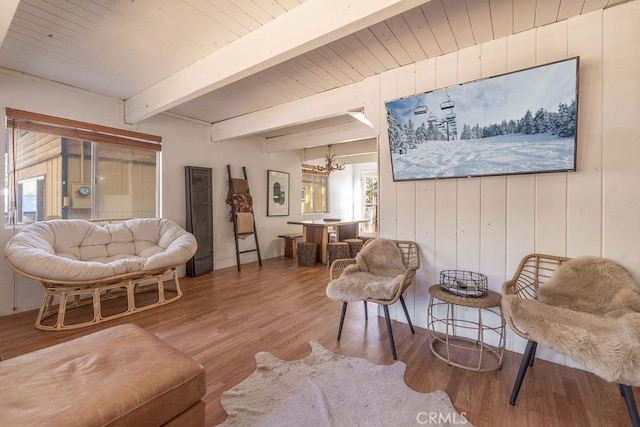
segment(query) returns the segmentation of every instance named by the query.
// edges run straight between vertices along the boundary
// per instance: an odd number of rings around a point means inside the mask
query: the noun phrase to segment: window
[[[27,223],[44,220],[44,196],[43,192],[44,186],[44,177],[40,176],[41,177],[32,178],[18,182],[17,187],[17,221],[23,223]]]
[[[24,224],[53,218],[106,220],[157,216],[160,149],[160,137],[84,123],[16,110],[7,109],[5,153],[5,224]]]
[[[303,214],[316,213],[324,213],[328,212],[328,173],[322,172],[314,171],[312,166],[303,165],[302,172],[302,198],[301,205]]]
[[[362,182],[362,194],[364,218],[370,219],[370,222],[362,224],[361,232],[367,234],[373,234],[377,233],[377,215],[378,193],[378,177],[376,172],[363,172],[361,176]]]

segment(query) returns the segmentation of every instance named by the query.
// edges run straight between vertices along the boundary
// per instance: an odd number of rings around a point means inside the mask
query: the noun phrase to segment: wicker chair
[[[558,256],[539,254],[531,254],[524,257],[521,261],[511,280],[505,282],[502,286],[502,295],[515,295],[522,299],[537,299],[537,289],[548,281],[559,265],[568,260],[569,258]],[[507,323],[516,334],[532,343],[528,333],[517,326],[511,316],[505,315]],[[536,343],[533,342],[530,357],[531,366],[535,357],[535,349]],[[529,343],[526,348],[529,349]]]
[[[503,297],[507,295],[514,295],[522,299],[537,299],[537,289],[548,281],[559,265],[569,259],[565,257],[540,254],[529,254],[522,259],[511,280],[505,282],[502,286],[502,293]],[[527,344],[510,398],[510,404],[514,405],[528,367],[533,366],[537,346],[537,342],[533,341],[527,332],[523,330],[516,324],[508,311],[505,314],[505,319],[512,330],[519,336],[527,340]]]
[[[412,334],[415,333],[405,302],[403,298],[403,294],[412,283],[416,273],[420,265],[420,259],[417,243],[410,241],[395,240],[396,245],[401,250],[403,262],[406,268],[402,277],[401,282],[393,296],[388,299],[381,299],[363,298],[365,313],[365,319],[368,320],[367,302],[377,303],[383,307],[386,323],[393,359],[397,359],[388,306],[400,301]],[[332,281],[340,277],[345,268],[356,263],[356,258],[351,258],[347,259],[338,259],[333,262],[330,267],[330,280]],[[348,302],[343,301],[340,321],[338,331],[337,340],[340,340],[345,316]],[[371,239],[364,242],[363,249],[374,241],[377,239]]]
[[[502,285],[502,303],[507,323],[516,334],[528,340],[510,398],[510,404],[514,406],[528,367],[533,365],[538,341],[580,363],[596,375],[608,381],[618,383],[621,395],[624,397],[632,425],[638,427],[640,423],[631,385],[640,385],[637,364],[630,355],[635,354],[640,345],[634,332],[629,335],[618,333],[620,324],[635,329],[626,315],[638,316],[638,285],[624,268],[611,261],[596,257],[569,258],[549,255],[533,254],[524,257],[511,280]],[[557,269],[566,263],[566,267]]]

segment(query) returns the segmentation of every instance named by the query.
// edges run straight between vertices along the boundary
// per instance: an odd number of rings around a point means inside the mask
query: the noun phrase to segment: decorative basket
[[[482,297],[487,295],[487,278],[485,275],[475,272],[459,270],[443,270],[440,274],[440,281],[439,285],[442,290],[459,296],[468,297]]]

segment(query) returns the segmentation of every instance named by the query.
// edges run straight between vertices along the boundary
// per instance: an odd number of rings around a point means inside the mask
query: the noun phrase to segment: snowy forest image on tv
[[[388,131],[394,181],[530,173],[569,171],[575,170],[577,111],[578,57],[567,60],[386,102]]]

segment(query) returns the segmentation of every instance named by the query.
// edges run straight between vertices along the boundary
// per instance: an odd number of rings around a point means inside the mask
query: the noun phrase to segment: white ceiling
[[[15,0],[2,0],[4,9],[0,16],[0,67],[124,100],[126,120],[135,122],[163,111],[214,123],[361,81],[370,76],[404,65],[613,5],[626,0],[410,0],[20,0],[13,14]]]

